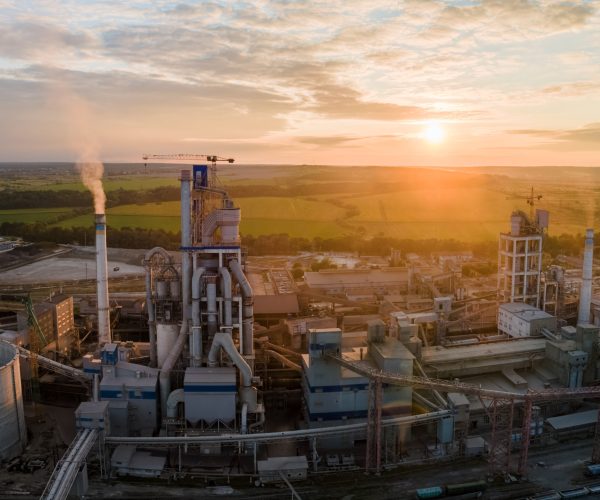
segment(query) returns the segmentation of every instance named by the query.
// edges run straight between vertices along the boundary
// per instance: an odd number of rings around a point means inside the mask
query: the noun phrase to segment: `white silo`
[[[19,355],[16,346],[0,340],[0,460],[8,460],[21,454],[26,444],[27,434],[23,404],[22,389],[20,375]]]

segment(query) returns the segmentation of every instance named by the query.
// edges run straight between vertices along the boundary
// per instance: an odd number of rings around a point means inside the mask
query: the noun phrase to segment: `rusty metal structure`
[[[369,406],[366,460],[368,471],[378,472],[381,467],[381,455],[374,448],[381,438],[377,433],[381,434],[381,397],[379,397],[379,410],[377,406],[377,386],[381,387],[383,383],[393,385],[409,385],[416,389],[425,389],[443,392],[456,392],[477,397],[488,401],[487,410],[492,428],[492,434],[489,453],[489,474],[496,476],[505,476],[512,472],[517,472],[521,476],[527,476],[527,459],[531,436],[532,404],[545,401],[570,400],[589,398],[600,398],[600,386],[574,388],[545,389],[539,391],[529,390],[525,393],[510,392],[488,389],[462,382],[396,374],[375,369],[363,362],[351,360],[341,355],[327,354],[329,359],[357,373],[370,378],[373,404]],[[516,471],[511,470],[511,444],[516,403],[523,405],[523,414],[520,456]],[[594,444],[594,456],[596,461],[600,463],[600,419],[596,429]]]

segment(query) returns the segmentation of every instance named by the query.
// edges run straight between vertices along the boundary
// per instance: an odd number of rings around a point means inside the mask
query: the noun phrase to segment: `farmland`
[[[595,205],[600,193],[600,168],[482,168],[450,170],[444,169],[361,167],[291,166],[225,166],[219,166],[219,178],[225,188],[229,188],[237,205],[242,208],[241,234],[256,235],[282,233],[310,238],[344,236],[370,237],[380,235],[406,239],[449,238],[465,241],[495,241],[499,232],[508,228],[510,213],[515,209],[529,211],[525,198],[533,186],[544,195],[535,205],[551,211],[550,234],[580,233],[600,217],[600,206]],[[179,204],[176,200],[152,203],[121,205],[108,208],[109,225],[116,228],[131,227],[177,231],[179,227]],[[144,166],[136,165],[130,174],[114,166],[104,183],[107,192],[119,189],[147,190],[162,186],[177,186],[177,165],[139,175]],[[0,210],[0,221],[47,222],[65,228],[92,225],[92,214],[69,217],[70,209]],[[2,181],[12,189],[84,190],[73,171],[54,176],[51,169],[46,169],[44,178],[12,176]]]

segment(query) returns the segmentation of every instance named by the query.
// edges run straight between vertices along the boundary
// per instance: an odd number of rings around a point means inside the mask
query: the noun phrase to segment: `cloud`
[[[48,59],[59,53],[74,50],[79,51],[93,47],[95,42],[93,37],[82,31],[73,32],[49,23],[25,22],[17,22],[13,23],[5,22],[0,25],[0,56],[15,59],[35,59],[44,58]]]
[[[596,123],[591,123],[579,128],[559,130],[545,129],[529,129],[509,130],[508,133],[512,134],[532,136],[537,138],[549,140],[551,142],[546,142],[540,145],[546,147],[555,147],[558,149],[595,151],[600,150],[600,122]]]
[[[582,81],[580,82],[571,82],[543,87],[540,91],[542,94],[553,95],[569,96],[569,97],[586,95],[600,92],[600,81],[595,82],[593,81]]]
[[[481,1],[459,6],[455,5],[446,5],[434,18],[428,29],[424,30],[421,36],[427,39],[448,40],[465,35],[474,36],[481,40],[510,41],[536,38],[581,28],[591,19],[596,10],[589,2],[581,1],[564,2],[560,1],[512,0],[481,0]]]

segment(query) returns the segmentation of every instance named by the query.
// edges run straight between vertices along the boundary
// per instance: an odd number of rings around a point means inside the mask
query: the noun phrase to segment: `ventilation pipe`
[[[252,385],[252,370],[244,358],[240,354],[236,348],[232,340],[231,331],[220,331],[215,334],[208,356],[208,366],[213,367],[218,366],[218,355],[221,347],[227,353],[232,361],[240,371],[240,377],[242,385],[240,389],[240,398],[243,403],[247,403],[249,412],[255,412],[257,404],[257,397],[256,390]]]
[[[150,349],[150,367],[157,367],[157,350],[156,346],[157,340],[156,321],[153,301],[152,300],[152,288],[151,261],[154,255],[159,254],[163,256],[169,265],[172,265],[172,257],[166,250],[160,247],[154,247],[145,254],[143,263],[145,268],[146,307],[148,318]]]
[[[105,214],[95,214],[96,240],[96,259],[97,281],[97,304],[98,326],[98,342],[100,346],[111,342],[109,298],[108,287],[106,232],[106,218]]]
[[[170,393],[167,399],[166,406],[166,414],[167,418],[177,418],[177,408],[178,404],[184,402],[184,389],[176,389]]]
[[[253,292],[250,284],[242,270],[240,263],[235,259],[230,261],[230,268],[235,278],[240,285],[243,299],[243,321],[241,345],[242,354],[246,356],[254,356],[253,335]]]
[[[231,327],[233,323],[232,318],[232,283],[231,276],[228,269],[225,267],[219,267],[219,274],[221,277],[221,291],[224,303],[224,326]]]
[[[592,291],[593,257],[594,233],[593,229],[587,229],[586,234],[583,265],[583,279],[580,291],[580,298],[578,316],[578,324],[588,324],[590,320],[591,299]]]
[[[201,294],[201,288],[202,275],[205,273],[206,269],[202,267],[197,267],[194,272],[192,279],[192,333],[190,345],[190,354],[193,367],[200,367],[202,359],[202,343],[201,320],[201,306],[200,302]]]

